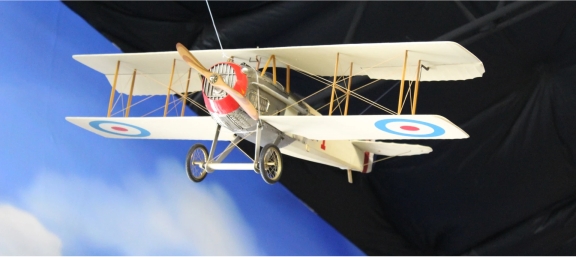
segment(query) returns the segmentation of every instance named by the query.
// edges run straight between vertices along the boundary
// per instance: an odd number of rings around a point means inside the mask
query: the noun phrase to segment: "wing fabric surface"
[[[330,45],[268,48],[230,49],[225,50],[226,54],[236,60],[248,63],[258,56],[264,60],[270,56],[275,55],[277,62],[277,67],[284,67],[289,64],[292,69],[305,71],[320,76],[333,76],[337,53],[340,63],[354,63],[354,74],[361,75],[367,75],[373,79],[379,79],[400,80],[404,61],[404,54],[408,50],[408,59],[406,73],[406,79],[415,78],[419,59],[428,70],[422,70],[420,81],[466,80],[481,77],[484,72],[484,68],[482,62],[465,48],[454,42],[410,42],[408,43],[385,43]],[[159,95],[166,94],[172,68],[174,67],[174,81],[172,88],[178,92],[185,92],[187,77],[189,68],[176,51],[167,52],[117,54],[75,55],[74,59],[104,74],[112,84],[118,60],[120,62],[117,86],[118,92],[128,94],[133,71],[137,69],[138,73],[133,95]],[[221,50],[198,50],[191,51],[201,64],[207,66],[226,61]],[[198,75],[190,76],[189,92],[200,91],[200,81]],[[345,69],[340,69],[337,76],[349,76],[349,71]]]
[[[66,117],[66,120],[93,133],[109,138],[130,139],[171,139],[194,140],[213,140],[217,125],[210,116],[198,116],[194,117],[143,117],[123,118],[111,117],[113,118],[93,117]],[[224,141],[229,141],[234,138],[234,134],[230,131],[222,127],[219,136],[219,140]]]
[[[469,138],[468,134],[445,118],[438,115],[350,115],[346,116],[261,116],[261,119],[272,125],[281,131],[291,134],[302,136],[310,139],[323,140],[358,140],[379,139],[383,140],[390,139],[456,139]]]
[[[283,132],[318,140],[357,140],[378,139],[382,140],[391,139],[452,139],[469,138],[465,132],[445,118],[437,115],[351,115],[347,116],[261,116],[261,119]],[[213,140],[216,128],[216,124],[212,118],[206,116],[196,117],[138,117],[128,118],[114,117],[110,118],[98,117],[67,117],[66,120],[89,131],[108,138],[141,139],[171,139],[194,140]],[[218,140],[233,140],[234,134],[230,131],[222,127]]]

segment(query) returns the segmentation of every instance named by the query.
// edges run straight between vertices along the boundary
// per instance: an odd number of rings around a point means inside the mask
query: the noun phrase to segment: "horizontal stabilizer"
[[[172,139],[195,140],[213,140],[217,125],[210,116],[196,116],[194,117],[133,117],[124,118],[112,117],[108,118],[98,117],[66,117],[66,120],[76,125],[99,135],[110,138],[129,139]],[[221,128],[219,136],[219,140],[224,141],[229,141],[234,138],[234,134],[226,128]]]
[[[393,156],[407,156],[425,154],[432,152],[432,148],[425,146],[413,144],[406,144],[396,143],[382,142],[360,141],[353,141],[352,144],[361,150],[367,152],[373,153],[378,155]]]

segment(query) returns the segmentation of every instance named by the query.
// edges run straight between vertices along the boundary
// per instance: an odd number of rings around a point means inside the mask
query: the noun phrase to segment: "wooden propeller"
[[[180,43],[176,43],[176,48],[178,52],[184,61],[189,64],[192,68],[198,72],[207,79],[207,81],[217,88],[224,91],[234,99],[240,106],[252,119],[257,120],[259,119],[258,111],[256,109],[245,96],[229,86],[225,82],[219,74],[211,72],[202,65],[190,52],[185,46]]]

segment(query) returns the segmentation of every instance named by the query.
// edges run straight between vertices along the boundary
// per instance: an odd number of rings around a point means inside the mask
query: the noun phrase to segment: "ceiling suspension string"
[[[221,41],[219,37],[219,34],[217,29],[215,23],[208,1],[209,0],[206,0],[206,2],[211,19],[213,25],[217,38],[217,39],[222,51],[222,57],[227,58],[229,59],[230,57],[225,54]]]

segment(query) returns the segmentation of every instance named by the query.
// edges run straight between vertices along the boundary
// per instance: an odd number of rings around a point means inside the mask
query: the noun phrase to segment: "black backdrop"
[[[460,42],[483,62],[487,73],[481,78],[464,81],[422,84],[418,108],[419,114],[441,114],[468,132],[471,138],[463,140],[434,140],[413,142],[433,147],[434,151],[428,155],[394,158],[375,164],[373,172],[367,175],[354,174],[354,184],[348,184],[344,171],[288,157],[281,183],[368,255],[576,255],[576,50],[576,2],[570,2],[360,2],[215,2],[210,3],[224,48],[267,47],[353,43],[428,41],[439,39]],[[220,49],[204,0],[193,2],[66,2],[64,3],[125,52],[174,51],[175,42],[181,42],[193,49]],[[398,88],[394,82],[379,82],[360,92],[386,106],[396,106]],[[321,86],[296,76],[292,82],[294,92],[304,95],[317,91]],[[382,112],[354,100],[350,112],[354,114],[373,114]],[[328,94],[321,94],[310,101],[313,106],[320,106],[328,102]],[[367,78],[355,78],[353,88],[367,82]]]

